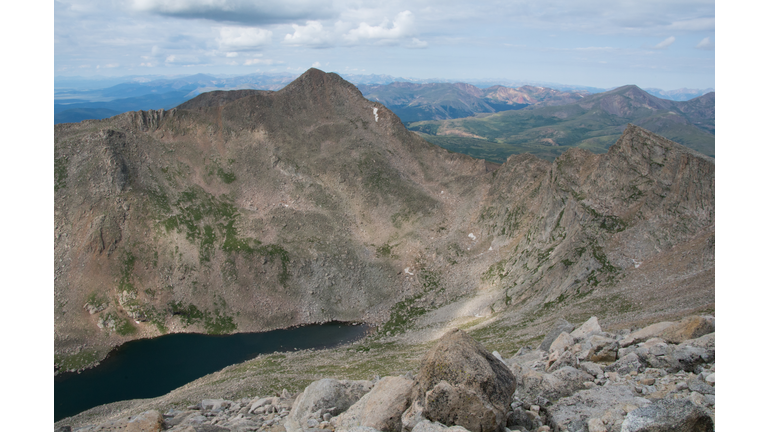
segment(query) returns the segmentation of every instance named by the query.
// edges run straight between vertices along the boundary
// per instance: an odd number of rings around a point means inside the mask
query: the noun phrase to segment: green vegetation
[[[76,354],[69,355],[55,354],[54,357],[54,362],[55,368],[59,371],[72,371],[91,366],[92,365],[104,357],[104,353],[98,350],[90,349],[85,349]]]
[[[202,323],[208,334],[225,334],[233,332],[237,327],[233,320],[233,316],[228,316],[217,309],[212,313],[207,310],[202,311],[192,304],[185,305],[180,302],[172,302],[168,304],[170,310],[173,315],[179,315],[183,324],[187,326],[202,322]]]
[[[219,167],[216,172],[218,177],[219,177],[224,183],[229,184],[233,183],[236,179],[235,173],[231,172],[226,172],[223,168]]]
[[[389,319],[381,328],[381,333],[393,335],[403,333],[413,326],[413,320],[438,307],[434,303],[426,304],[425,294],[432,293],[438,294],[443,292],[445,289],[440,287],[440,278],[436,271],[423,270],[418,274],[422,283],[422,292],[399,302],[393,307]]]
[[[135,293],[136,289],[131,281],[133,268],[136,261],[136,257],[129,251],[126,251],[121,262],[120,279],[118,283],[118,292],[124,292]]]
[[[377,258],[391,258],[396,259],[399,257],[393,253],[393,248],[398,245],[390,245],[389,243],[385,243],[385,244],[376,248],[376,254]]]
[[[180,194],[179,198],[174,205],[177,213],[161,221],[161,225],[168,231],[185,232],[187,240],[199,246],[199,256],[200,264],[210,262],[216,252],[217,248],[227,253],[236,253],[257,254],[272,258],[279,258],[281,262],[281,269],[278,279],[281,284],[285,284],[290,276],[288,266],[290,259],[287,251],[281,246],[272,244],[264,245],[256,239],[239,237],[236,225],[237,220],[240,216],[237,210],[224,194],[220,199],[199,188],[191,187]]]
[[[61,189],[66,188],[67,182],[66,184],[68,173],[68,157],[62,157],[54,159],[54,192],[57,192]]]

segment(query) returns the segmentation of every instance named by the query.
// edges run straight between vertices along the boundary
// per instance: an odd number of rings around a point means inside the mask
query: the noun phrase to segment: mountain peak
[[[345,80],[336,73],[327,73],[321,70],[314,68],[310,68],[304,73],[285,87],[282,91],[289,93],[296,91],[316,91],[322,87],[325,91],[332,89],[344,89],[348,90],[353,89],[356,93],[360,94],[359,90],[351,83]]]

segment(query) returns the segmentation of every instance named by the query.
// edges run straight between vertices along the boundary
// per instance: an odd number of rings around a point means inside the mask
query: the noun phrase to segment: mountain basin
[[[368,325],[361,325],[333,322],[258,333],[241,333],[229,335],[209,335],[185,333],[167,335],[155,338],[131,341],[115,349],[99,366],[77,373],[63,373],[54,377],[54,421],[69,417],[96,406],[117,401],[161,396],[196,379],[224,368],[256,357],[261,354],[307,349],[317,349],[330,348],[361,339],[368,329]]]

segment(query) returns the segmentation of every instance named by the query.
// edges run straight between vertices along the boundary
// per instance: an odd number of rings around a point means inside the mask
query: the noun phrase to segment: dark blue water
[[[218,336],[195,334],[173,334],[151,339],[131,341],[117,348],[98,367],[86,370],[79,374],[73,373],[60,374],[54,378],[54,422],[99,405],[122,400],[157,397],[201,377],[230,365],[242,362],[262,354],[298,349],[327,348],[340,345],[363,337],[368,327],[364,325],[352,325],[336,323],[328,323],[260,333],[247,333]]]

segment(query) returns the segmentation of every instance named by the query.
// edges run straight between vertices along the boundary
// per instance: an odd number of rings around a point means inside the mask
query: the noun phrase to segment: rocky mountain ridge
[[[556,313],[574,319],[597,314],[617,327],[714,310],[714,160],[635,126],[627,127],[619,141],[603,156],[573,148],[552,164],[528,155],[513,156],[500,166],[442,150],[408,131],[390,109],[362,97],[359,90],[336,75],[312,69],[280,91],[208,94],[174,110],[125,113],[111,119],[55,126],[55,349],[57,370],[73,370],[96,363],[111,347],[132,339],[172,332],[222,333],[265,330],[328,320],[364,321],[378,325],[382,343],[429,343],[450,326],[463,325],[490,340],[514,330],[516,343],[537,335]]]

